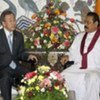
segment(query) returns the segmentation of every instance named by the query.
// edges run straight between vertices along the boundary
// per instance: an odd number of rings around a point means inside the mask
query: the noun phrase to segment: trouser
[[[29,71],[22,67],[18,67],[15,69],[14,70],[9,67],[6,68],[1,71],[0,72],[0,82],[1,94],[3,98],[3,100],[11,100],[11,94],[12,90],[11,92],[12,88],[11,90],[13,83],[13,79],[16,78],[17,78],[23,75],[28,72],[29,72]]]
[[[67,72],[67,70],[66,70],[62,72],[62,74],[64,77],[66,81],[66,85],[70,88],[68,89],[75,91],[76,96],[76,100],[100,100],[99,94],[100,92],[100,73],[96,71],[88,71],[84,73],[85,72],[80,73],[82,72]]]

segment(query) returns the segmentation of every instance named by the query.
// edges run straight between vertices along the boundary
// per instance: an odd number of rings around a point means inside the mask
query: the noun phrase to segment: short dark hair
[[[5,16],[8,15],[13,14],[15,16],[13,12],[9,10],[5,10],[1,13],[0,20],[1,22],[5,21]]]
[[[87,16],[92,16],[93,18],[93,22],[98,22],[98,26],[100,26],[100,19],[98,14],[94,12],[89,12],[88,11]]]

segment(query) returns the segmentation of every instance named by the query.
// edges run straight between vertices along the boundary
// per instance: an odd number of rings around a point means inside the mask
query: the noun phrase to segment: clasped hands
[[[67,55],[63,55],[60,60],[60,63],[63,65],[69,61],[69,56]]]

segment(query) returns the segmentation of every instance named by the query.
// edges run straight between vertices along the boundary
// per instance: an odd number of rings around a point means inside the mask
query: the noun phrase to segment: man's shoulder
[[[21,34],[23,33],[17,30],[12,31],[15,32],[13,33],[19,36],[23,35]]]
[[[85,32],[81,32],[77,34],[76,37],[78,39],[82,38],[84,36]]]
[[[3,28],[0,28],[0,34],[1,36],[4,32]]]
[[[20,32],[21,34],[21,31],[16,29],[15,28],[14,32],[19,34]]]
[[[0,28],[0,32],[3,31],[3,28]]]

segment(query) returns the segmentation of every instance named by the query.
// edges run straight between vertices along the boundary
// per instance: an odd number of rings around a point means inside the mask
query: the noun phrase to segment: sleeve
[[[20,60],[27,61],[29,55],[26,51],[24,45],[24,38],[21,32],[20,34],[20,40],[19,44],[18,57]]]
[[[79,52],[80,41],[80,37],[81,37],[79,33],[75,38],[70,48],[69,47],[69,52],[67,53],[69,56],[69,60],[71,61],[75,61],[75,60],[77,56],[76,52]]]

